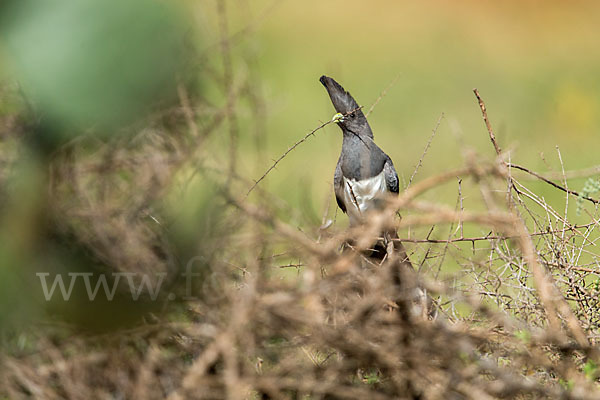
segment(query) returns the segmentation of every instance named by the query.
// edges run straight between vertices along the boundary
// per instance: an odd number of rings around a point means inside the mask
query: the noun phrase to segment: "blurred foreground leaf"
[[[168,3],[151,0],[130,0],[122,2],[110,2],[94,0],[56,0],[40,2],[28,0],[16,3],[4,15],[4,35],[6,39],[8,61],[14,67],[23,86],[46,122],[48,118],[59,127],[56,134],[64,140],[86,128],[93,127],[105,134],[115,134],[117,127],[136,121],[154,105],[174,97],[176,73],[182,64],[183,24],[175,8]]]

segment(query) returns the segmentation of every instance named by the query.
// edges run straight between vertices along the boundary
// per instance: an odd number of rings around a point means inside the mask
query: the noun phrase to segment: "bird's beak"
[[[329,77],[325,76],[321,76],[320,81],[326,88],[336,111],[339,113],[345,114],[351,111],[358,109],[359,107],[353,97],[339,84],[333,79]]]

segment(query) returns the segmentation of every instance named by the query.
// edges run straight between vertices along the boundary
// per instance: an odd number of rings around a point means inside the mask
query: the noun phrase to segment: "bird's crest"
[[[338,113],[345,114],[351,111],[355,110],[359,108],[359,106],[353,97],[338,83],[332,78],[322,75],[319,81],[324,85],[327,90],[331,100],[335,108]]]

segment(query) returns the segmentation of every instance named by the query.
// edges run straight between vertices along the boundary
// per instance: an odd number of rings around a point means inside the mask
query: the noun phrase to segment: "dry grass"
[[[179,105],[158,115],[136,134],[106,143],[87,137],[68,143],[51,156],[46,183],[48,224],[51,235],[67,237],[105,270],[167,274],[173,290],[177,290],[177,277],[190,255],[200,253],[208,259],[197,299],[169,302],[165,294],[159,299],[162,309],[140,316],[138,326],[100,334],[83,333],[54,319],[23,329],[17,334],[28,346],[8,346],[0,356],[0,398],[170,398],[240,398],[457,399],[534,398],[599,399],[597,362],[599,272],[596,248],[598,221],[596,210],[585,224],[574,226],[567,217],[568,202],[575,201],[565,179],[554,185],[566,190],[566,209],[556,210],[514,174],[516,165],[498,147],[481,98],[480,103],[497,158],[493,160],[466,151],[462,168],[414,181],[408,189],[360,229],[344,231],[333,226],[305,226],[303,232],[289,220],[297,212],[257,185],[252,198],[245,195],[254,185],[235,163],[239,134],[237,112],[240,102],[247,101],[260,127],[261,100],[249,79],[236,80],[227,43],[223,40],[224,75],[213,72],[222,85],[225,104],[217,108],[180,86]],[[184,191],[195,178],[216,190],[221,217],[219,223],[180,234],[166,205],[168,197]],[[371,264],[361,254],[383,228],[392,226],[412,235],[403,239],[416,271],[403,269],[397,254],[390,253],[382,264]],[[425,287],[440,311],[434,322],[413,314],[415,287]],[[418,199],[422,194],[458,180],[456,207]],[[13,135],[3,135],[1,140],[20,141],[19,117],[12,116],[1,122]],[[478,208],[463,207],[463,191],[467,185],[479,193]],[[229,149],[221,153],[209,142],[212,135],[228,135]],[[3,153],[0,180],[9,175],[14,159]],[[356,243],[355,251],[338,251],[349,237]],[[490,232],[482,236],[464,236],[465,230]],[[394,217],[398,209],[405,215],[401,221]]]

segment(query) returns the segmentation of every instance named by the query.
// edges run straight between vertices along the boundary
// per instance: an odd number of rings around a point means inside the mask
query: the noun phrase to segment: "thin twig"
[[[183,84],[179,84],[177,89],[178,93],[179,100],[187,123],[194,138],[200,137],[198,127],[196,123],[196,117],[194,111],[191,106],[189,97],[186,89]]]
[[[415,169],[412,174],[407,185],[407,189],[411,184],[414,178],[422,164],[422,162],[428,151],[432,142],[432,141],[436,134],[443,118],[444,118],[444,113],[442,112],[439,117],[426,145],[422,154]]]
[[[366,117],[368,117],[374,109],[391,88],[392,88],[399,78],[400,76],[400,72],[381,93],[374,103],[372,105],[368,111],[366,115]]]
[[[479,93],[477,88],[474,88],[473,91],[478,101],[483,117],[484,121],[490,137],[492,143],[498,156],[501,154],[501,150],[497,143],[497,141],[490,122],[488,117],[487,112],[486,106],[481,97]]]
[[[560,185],[525,167],[515,164],[510,163],[506,164],[511,168],[517,169],[527,173],[546,183],[547,183],[558,189],[591,202],[595,204],[600,204],[600,200],[595,199],[587,196],[583,196],[583,195],[575,191],[566,188]]]
[[[301,144],[306,141],[309,137],[313,136],[316,132],[336,121],[333,119],[322,124],[308,133],[301,139],[288,148],[266,171],[250,188],[246,194],[246,198],[254,189],[278,164],[280,162],[292,151]],[[358,108],[350,111],[342,115],[346,116],[358,110],[363,107]]]
[[[395,241],[418,243],[436,243],[441,244],[445,243],[468,242],[498,240],[503,240],[517,238],[517,236],[511,235],[485,235],[487,236],[469,237],[463,237],[448,239],[424,239],[404,238],[392,239]],[[595,222],[582,225],[577,225],[561,229],[530,233],[530,236],[538,236],[549,235],[571,231],[576,231],[576,229],[585,228],[595,225]]]

